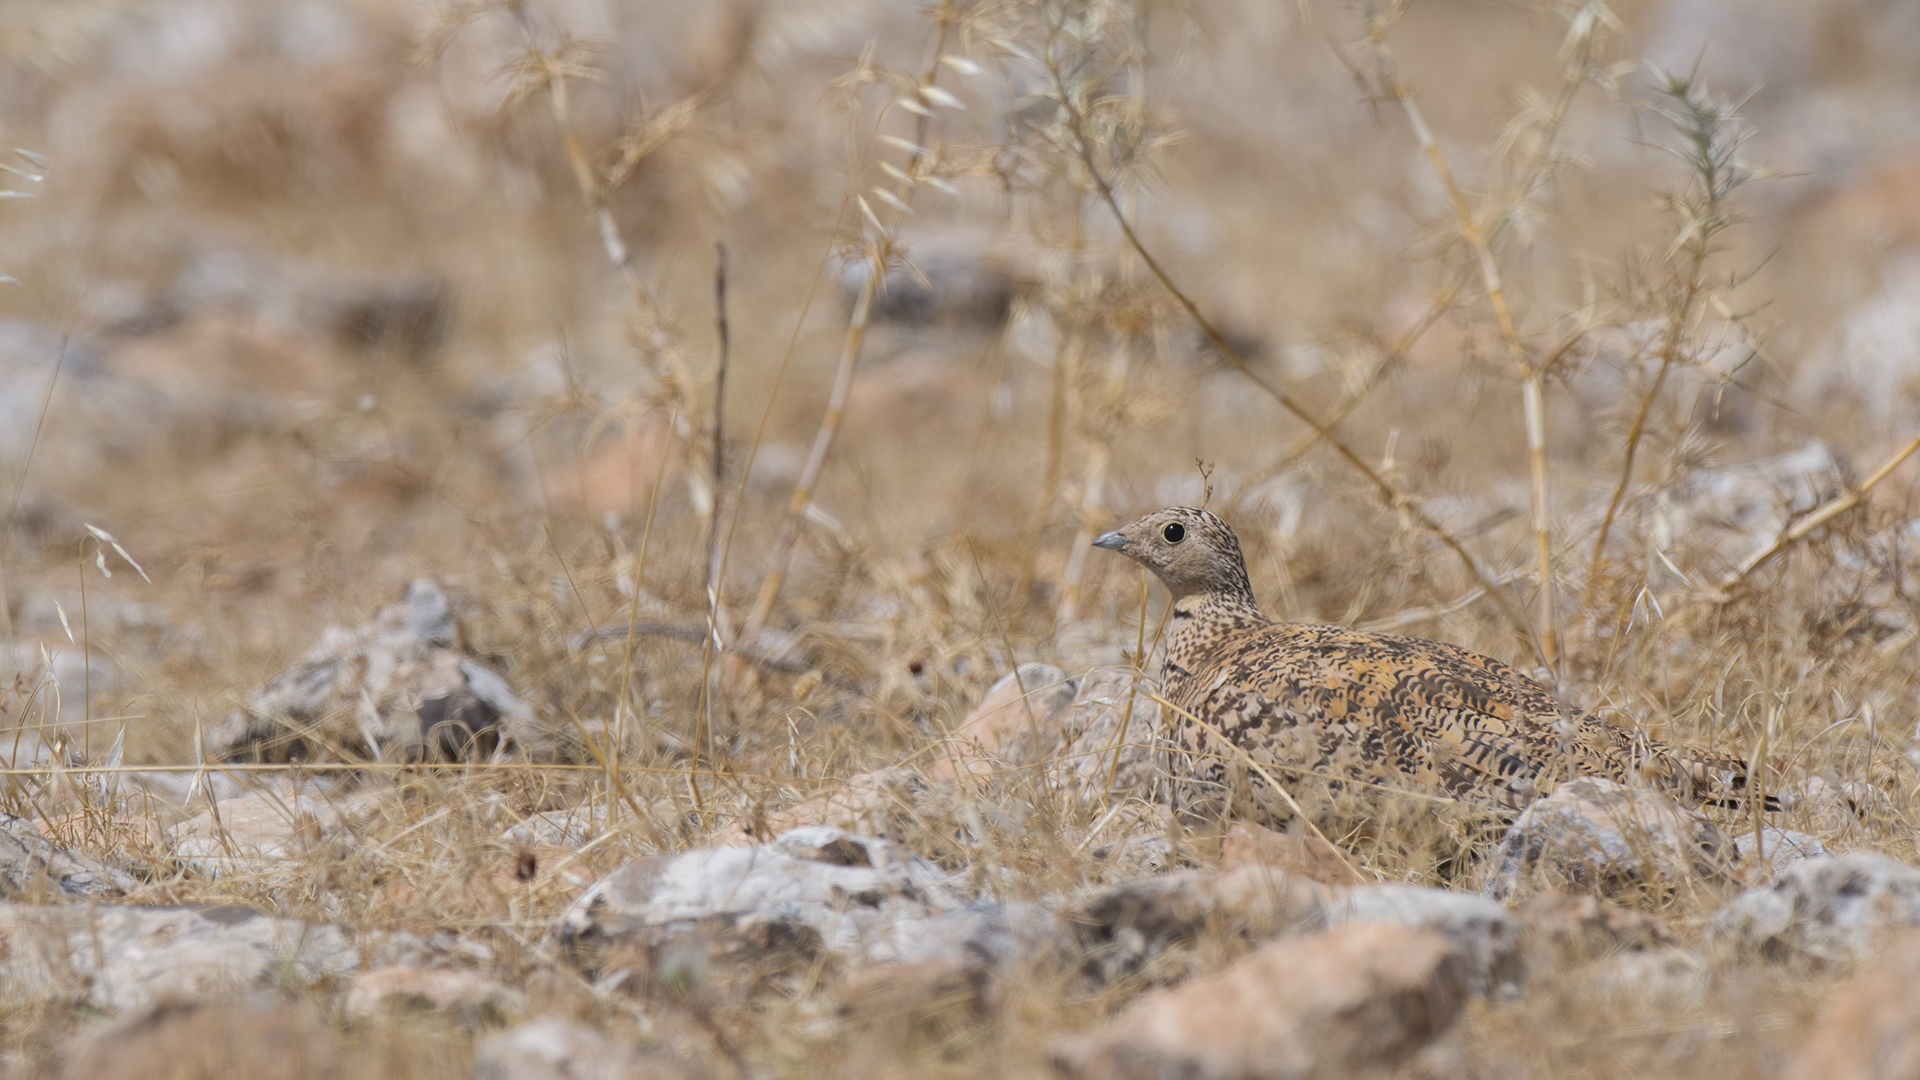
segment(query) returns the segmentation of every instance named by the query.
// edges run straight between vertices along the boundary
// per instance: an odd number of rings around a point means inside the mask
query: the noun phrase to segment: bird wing
[[[1225,736],[1242,745],[1272,740],[1279,731],[1304,726],[1318,734],[1318,760],[1299,765],[1326,767],[1346,750],[1388,777],[1393,773],[1454,794],[1480,793],[1503,807],[1522,807],[1568,776],[1647,777],[1700,798],[1722,797],[1745,786],[1745,765],[1732,757],[1672,749],[1598,717],[1572,710],[1517,668],[1448,643],[1310,624],[1270,624],[1227,639],[1205,667],[1212,677],[1195,680],[1195,713],[1214,718]]]

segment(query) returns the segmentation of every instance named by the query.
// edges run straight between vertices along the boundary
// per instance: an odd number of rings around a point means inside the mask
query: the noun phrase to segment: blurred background
[[[1270,612],[1451,638],[1562,675],[1570,696],[1660,725],[1759,721],[1696,716],[1652,680],[1678,663],[1737,681],[1722,646],[1760,634],[1816,660],[1867,649],[1873,687],[1843,701],[1806,689],[1816,729],[1872,700],[1906,722],[1908,470],[1745,581],[1777,589],[1757,602],[1713,591],[1754,552],[1896,454],[1920,422],[1920,8],[1903,0],[1621,0],[1611,3],[1432,0],[1409,7],[1229,0],[1058,5],[820,0],[525,4],[76,0],[0,8],[9,200],[1,207],[0,394],[4,680],[58,678],[64,718],[114,718],[136,760],[180,759],[189,733],[307,648],[324,624],[357,622],[419,575],[456,589],[468,638],[548,714],[605,720],[617,691],[669,733],[691,730],[699,687],[699,646],[659,641],[632,691],[607,685],[579,635],[630,615],[704,627],[717,491],[718,621],[859,692],[810,714],[859,745],[899,746],[967,704],[1014,659],[1118,660],[1159,610],[1133,566],[1084,550],[1091,535],[1162,503],[1209,501],[1239,528]],[[1514,344],[1540,376],[1557,653],[1543,654],[1529,449]],[[1451,195],[1393,86],[1415,102],[1500,273],[1514,331],[1504,331]],[[1246,365],[1204,335],[1116,226],[1101,181],[1150,253]],[[726,699],[737,732],[789,724],[784,685]],[[1290,394],[1407,503],[1399,506],[1248,376]],[[722,244],[729,347],[715,446]]]

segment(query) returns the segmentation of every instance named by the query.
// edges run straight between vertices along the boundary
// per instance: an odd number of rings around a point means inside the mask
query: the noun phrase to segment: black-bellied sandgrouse
[[[1246,777],[1248,759],[1284,783],[1303,772],[1326,778],[1338,788],[1343,780],[1454,795],[1501,809],[1520,809],[1572,776],[1600,776],[1628,782],[1641,777],[1698,800],[1737,800],[1746,780],[1744,763],[1732,757],[1674,749],[1598,717],[1563,707],[1550,692],[1510,665],[1444,642],[1313,624],[1273,622],[1256,605],[1238,539],[1222,518],[1202,509],[1171,506],[1097,538],[1094,545],[1124,554],[1158,575],[1175,602],[1162,675],[1164,696],[1171,704],[1176,790],[1187,805],[1233,801],[1229,776]],[[1253,806],[1232,808],[1235,815],[1282,821],[1294,816],[1292,804],[1269,784],[1248,782]]]

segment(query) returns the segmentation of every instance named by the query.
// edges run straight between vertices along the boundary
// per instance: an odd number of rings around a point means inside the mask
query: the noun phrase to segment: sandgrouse
[[[1273,622],[1256,605],[1236,535],[1221,518],[1203,509],[1171,506],[1097,538],[1095,546],[1120,552],[1156,573],[1175,600],[1163,671],[1163,692],[1171,704],[1177,798],[1189,808],[1234,801],[1231,788],[1246,783],[1253,806],[1233,809],[1234,814],[1283,822],[1292,816],[1291,805],[1265,783],[1250,782],[1238,751],[1273,775],[1307,773],[1401,789],[1439,791],[1506,811],[1523,807],[1572,775],[1649,779],[1692,798],[1734,802],[1745,785],[1745,764],[1734,758],[1671,748],[1598,717],[1567,709],[1548,691],[1512,666],[1449,643],[1314,624]]]

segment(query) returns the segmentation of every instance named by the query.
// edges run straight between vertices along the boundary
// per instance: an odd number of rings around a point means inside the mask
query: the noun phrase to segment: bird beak
[[[1101,535],[1093,541],[1093,547],[1117,551],[1123,549],[1126,544],[1126,539],[1120,531],[1110,531]]]

